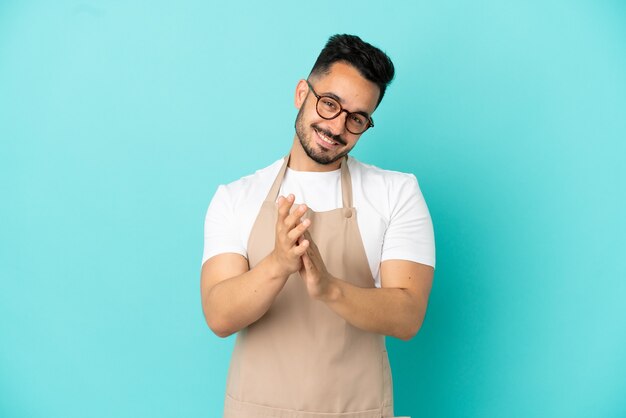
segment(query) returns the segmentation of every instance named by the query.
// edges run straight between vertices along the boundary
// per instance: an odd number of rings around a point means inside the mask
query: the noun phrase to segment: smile
[[[338,142],[336,142],[330,139],[325,135],[321,132],[316,129],[314,129],[316,133],[318,138],[322,141],[322,144],[324,144],[332,146],[337,146],[338,144]]]

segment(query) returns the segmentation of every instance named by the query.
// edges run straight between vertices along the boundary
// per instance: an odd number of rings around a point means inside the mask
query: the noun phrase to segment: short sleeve
[[[382,251],[381,260],[400,259],[417,262],[435,267],[435,247],[433,226],[429,211],[416,179],[414,175],[409,175],[390,190],[390,207],[391,211],[389,224],[385,233]]]
[[[210,203],[206,214],[204,228],[204,247],[202,263],[216,255],[224,253],[238,253],[247,258],[246,248],[241,241],[241,236],[238,225],[235,221],[235,215],[231,198],[226,187],[221,184],[218,188],[213,198]]]

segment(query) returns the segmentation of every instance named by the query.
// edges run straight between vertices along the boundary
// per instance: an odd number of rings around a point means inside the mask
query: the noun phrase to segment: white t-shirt
[[[348,167],[351,175],[353,191],[353,202],[369,265],[377,287],[380,287],[380,263],[385,260],[398,259],[413,261],[435,267],[435,249],[433,227],[428,209],[414,175],[386,170],[362,163],[349,156]],[[237,253],[247,257],[247,242],[260,208],[284,161],[280,159],[269,166],[229,184],[219,186],[208,208],[205,220],[205,228],[203,262],[216,255],[224,253]],[[295,171],[288,168],[278,195],[295,194],[295,204],[305,203],[314,211],[327,211],[342,207],[341,174],[339,169],[331,172],[309,172]]]

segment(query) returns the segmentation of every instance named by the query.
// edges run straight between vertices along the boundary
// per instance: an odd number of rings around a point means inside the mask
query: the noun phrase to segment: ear
[[[296,87],[295,94],[295,106],[298,110],[302,106],[309,90],[306,80],[301,79],[298,83]]]

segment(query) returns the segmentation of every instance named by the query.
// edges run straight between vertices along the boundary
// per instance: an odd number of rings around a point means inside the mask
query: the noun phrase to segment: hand
[[[331,290],[331,282],[333,278],[328,272],[322,258],[318,248],[307,230],[303,235],[302,242],[308,242],[308,248],[302,256],[302,266],[299,273],[305,282],[309,295],[315,299],[326,299],[330,296]]]
[[[279,276],[286,279],[291,274],[300,270],[302,263],[301,258],[309,246],[308,240],[302,238],[302,236],[309,226],[311,221],[307,219],[301,222],[301,218],[306,212],[306,205],[300,205],[290,214],[295,198],[291,193],[287,198],[280,196],[278,200],[278,218],[276,223],[275,238],[275,247],[270,255],[274,262]]]

